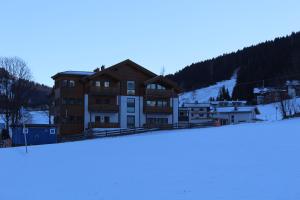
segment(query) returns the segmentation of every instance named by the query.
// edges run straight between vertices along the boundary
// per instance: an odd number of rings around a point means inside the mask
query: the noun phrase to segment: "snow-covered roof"
[[[245,104],[248,102],[246,101],[211,101],[210,103],[213,105],[228,104],[228,105],[241,104]]]
[[[81,71],[63,71],[65,72],[60,72],[60,74],[73,75],[74,75],[89,76],[95,74],[95,72]]]
[[[190,107],[197,108],[206,107],[210,107],[210,104],[208,103],[183,103],[182,107]]]
[[[215,108],[214,112],[221,113],[231,113],[236,112],[234,113],[239,112],[252,112],[256,110],[257,109],[256,107],[246,106],[243,106],[239,107],[219,107]]]
[[[254,88],[253,92],[255,93],[253,94],[262,94],[272,92],[283,92],[287,90],[280,88],[275,88],[271,87],[267,88],[265,87],[263,88]]]
[[[254,95],[255,94],[265,93],[271,91],[271,88],[267,88],[266,87],[262,88],[254,88],[253,93],[254,91]]]
[[[286,81],[286,85],[289,86],[299,86],[300,85],[300,81],[298,80],[288,80],[290,81]]]

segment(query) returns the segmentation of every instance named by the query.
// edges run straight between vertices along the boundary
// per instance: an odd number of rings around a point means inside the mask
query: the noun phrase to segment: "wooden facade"
[[[85,122],[87,118],[92,118],[92,113],[108,113],[112,116],[115,116],[113,120],[106,118],[99,120],[99,116],[94,116],[94,121],[88,121],[88,128],[121,128],[120,122],[123,117],[121,111],[122,97],[133,97],[143,99],[142,106],[143,113],[148,114],[159,114],[164,115],[166,114],[173,115],[173,109],[171,104],[170,98],[178,98],[179,88],[171,81],[161,76],[155,74],[130,60],[126,60],[108,68],[97,69],[93,72],[79,72],[71,71],[58,73],[52,77],[55,82],[54,89],[55,109],[54,107],[55,123],[59,129],[59,134],[75,134],[82,133],[86,127]],[[133,110],[140,110],[139,103],[137,107]],[[156,89],[156,83],[159,87]],[[140,122],[137,126],[142,125]]]

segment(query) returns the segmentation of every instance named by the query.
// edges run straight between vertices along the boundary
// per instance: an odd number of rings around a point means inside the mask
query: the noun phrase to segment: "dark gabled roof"
[[[119,67],[120,66],[124,65],[125,64],[126,64],[135,68],[140,71],[141,71],[146,74],[152,77],[158,76],[156,74],[152,72],[138,64],[129,59],[127,59],[121,62],[111,66],[106,69],[111,70],[112,70]]]
[[[163,76],[158,76],[151,78],[144,82],[145,85],[153,83],[164,83],[175,89],[178,92],[182,91],[181,90],[176,83],[168,79]]]
[[[60,72],[51,77],[53,79],[54,79],[60,76],[75,76],[79,77],[90,76],[94,74],[95,74],[95,72],[79,71],[63,71],[65,72]]]
[[[94,78],[95,77],[102,75],[107,75],[116,80],[120,80],[120,77],[118,75],[107,68],[108,69],[106,69],[96,72],[93,74],[89,76],[84,77],[83,80],[90,80]]]

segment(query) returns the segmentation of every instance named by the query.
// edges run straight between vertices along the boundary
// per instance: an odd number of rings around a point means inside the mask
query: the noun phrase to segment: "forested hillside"
[[[233,94],[233,99],[241,99],[252,100],[254,87],[262,86],[264,81],[265,86],[279,86],[289,79],[300,79],[300,32],[297,32],[285,37],[277,38],[275,40],[269,41],[253,46],[245,48],[229,54],[225,54],[216,58],[192,64],[186,67],[172,75],[168,75],[168,77],[179,83],[182,88],[188,91],[195,89],[204,87],[215,83],[219,81],[230,79],[235,70],[237,70],[237,84],[234,89]]]

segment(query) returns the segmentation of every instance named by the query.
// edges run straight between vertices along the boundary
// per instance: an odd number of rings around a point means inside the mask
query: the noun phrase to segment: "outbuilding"
[[[260,113],[257,107],[247,106],[240,107],[234,106],[236,107],[220,107],[214,108],[214,110],[212,112],[212,118],[218,120],[219,120],[220,124],[223,125],[231,124],[244,123],[255,122],[256,120],[256,115]]]
[[[25,137],[26,135],[27,144],[30,145],[49,144],[58,142],[57,141],[57,129],[54,125],[36,124],[26,124],[24,128],[22,125],[15,125],[11,126],[11,128],[10,133],[11,131],[12,145],[14,146],[18,146],[25,145]]]

